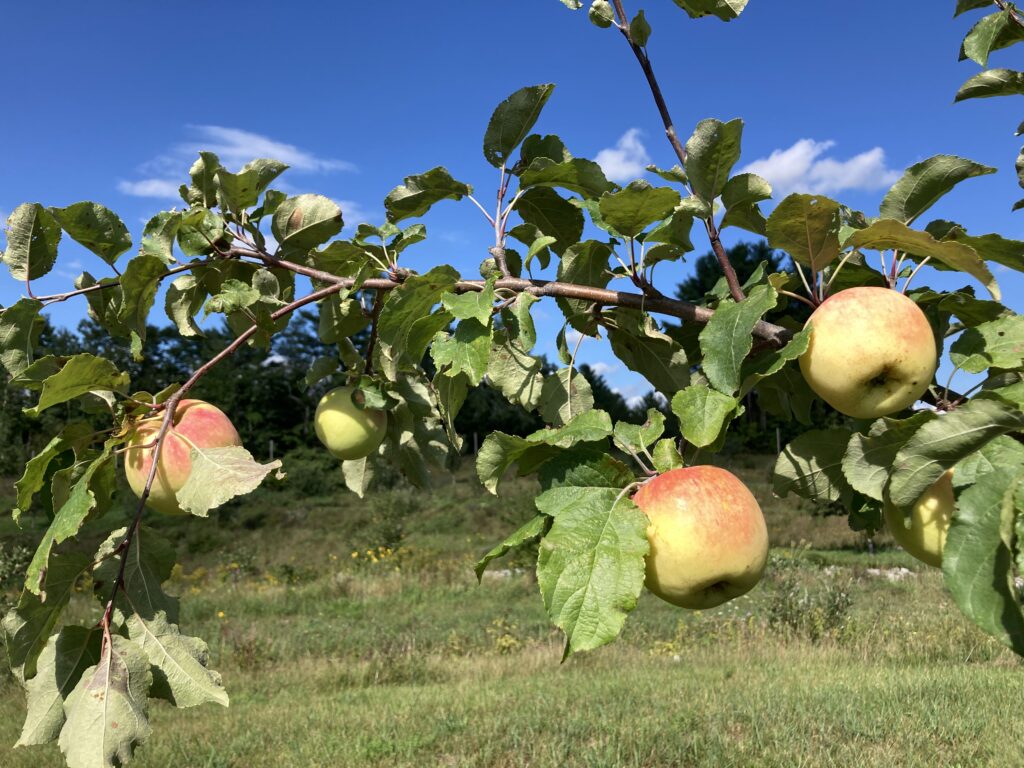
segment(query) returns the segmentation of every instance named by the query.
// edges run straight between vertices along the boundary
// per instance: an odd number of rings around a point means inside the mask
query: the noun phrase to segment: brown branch
[[[666,136],[682,166],[686,164],[686,150],[677,133],[666,102],[657,79],[650,59],[646,51],[633,40],[629,30],[629,20],[621,0],[612,0],[618,19],[617,27],[628,43],[643,71],[663,123]],[[735,271],[721,242],[712,214],[704,222],[710,243],[725,277],[732,296],[735,301],[742,301],[745,297]]]
[[[1008,13],[1009,18],[1016,24],[1019,26],[1024,27],[1024,22],[1013,7],[1004,0],[993,0],[994,4],[1001,10]]]
[[[373,305],[371,313],[371,327],[369,339],[367,344],[366,359],[366,364],[364,370],[364,375],[372,375],[374,369],[373,360],[378,334],[378,324],[380,315],[384,302],[383,291],[377,290],[375,293]]]
[[[112,287],[120,285],[120,278],[106,283],[97,283],[91,286],[60,294],[56,294],[39,297],[32,297],[46,305],[62,302],[76,296],[90,293]],[[162,280],[168,276],[189,270],[204,263],[200,261],[182,265],[168,270],[157,279]]]
[[[580,299],[608,306],[619,306],[671,316],[685,321],[707,323],[714,314],[714,310],[687,302],[668,298],[648,285],[648,294],[629,293],[564,282],[507,277],[498,279],[494,284],[496,289],[505,289],[520,293],[526,292],[538,297],[554,297]],[[342,289],[353,287],[357,281],[279,259],[264,253],[242,252],[247,256],[257,258],[270,265],[288,269]],[[780,346],[786,343],[794,334],[788,329],[761,320],[755,327],[754,335]],[[386,278],[372,278],[359,283],[360,287],[377,290],[390,290],[400,286],[400,282]],[[486,283],[482,280],[465,280],[457,282],[454,288],[458,293],[482,290]]]

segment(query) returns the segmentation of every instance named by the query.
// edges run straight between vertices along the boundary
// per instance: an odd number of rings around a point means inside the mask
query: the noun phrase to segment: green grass
[[[530,513],[530,482],[518,481],[508,499],[495,501],[463,474],[431,495],[400,490],[385,492],[365,503],[331,494],[300,499],[290,490],[263,492],[210,521],[158,521],[179,545],[183,563],[169,586],[183,597],[182,629],[209,640],[213,664],[224,676],[233,704],[181,711],[153,702],[153,737],[139,751],[137,765],[257,768],[264,766],[812,766],[1021,766],[1024,756],[1018,735],[1024,731],[1024,679],[1018,659],[965,621],[942,588],[941,576],[884,545],[872,556],[842,518],[813,516],[805,505],[769,498],[765,463],[746,460],[737,468],[761,499],[775,544],[766,580],[748,595],[711,612],[682,612],[645,593],[616,645],[560,663],[561,637],[549,624],[524,555],[494,564],[498,571],[477,585],[470,566],[479,553]],[[0,744],[15,742],[23,715],[23,694],[9,681],[0,683]],[[0,753],[0,765],[21,768],[62,765],[55,746]],[[96,607],[83,593],[69,611],[74,620],[95,621]],[[891,582],[868,569],[911,567],[911,576]]]

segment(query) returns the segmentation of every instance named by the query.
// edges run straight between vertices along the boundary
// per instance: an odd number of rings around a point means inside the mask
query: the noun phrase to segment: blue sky
[[[591,26],[582,11],[571,13],[557,0],[456,0],[440,3],[203,3],[177,3],[15,4],[4,8],[5,42],[0,55],[6,109],[0,125],[0,211],[4,216],[24,200],[59,206],[90,198],[118,211],[137,239],[143,222],[157,211],[181,204],[174,195],[198,149],[213,149],[232,170],[255,156],[272,156],[293,164],[283,183],[287,192],[320,192],[341,202],[347,223],[383,220],[382,198],[406,175],[442,165],[489,200],[497,178],[481,153],[482,134],[494,105],[520,86],[551,81],[558,86],[536,129],[561,136],[576,156],[597,157],[617,182],[636,177],[647,161],[669,166],[674,161],[639,69],[617,32]],[[685,137],[702,117],[745,118],[743,160],[775,183],[777,200],[792,190],[821,192],[874,215],[881,195],[904,167],[937,153],[958,154],[999,168],[999,174],[966,182],[932,210],[933,217],[957,220],[973,234],[993,232],[1024,239],[1024,218],[1008,209],[1021,195],[1013,168],[1020,103],[1006,98],[953,103],[954,92],[978,67],[956,59],[961,39],[977,14],[952,19],[953,0],[862,1],[854,5],[813,0],[752,0],[740,20],[726,24],[713,19],[691,20],[668,0],[626,1],[627,11],[644,9],[654,29],[649,50],[679,131]],[[467,202],[441,204],[425,218],[430,239],[408,251],[408,266],[419,269],[444,261],[473,276],[493,236],[480,213]],[[37,285],[40,293],[65,289],[82,269],[108,274],[99,259],[67,242],[56,270]],[[579,359],[596,365],[627,397],[644,393],[646,386],[614,360],[604,342],[585,341]],[[1024,278],[996,267],[1006,303],[1024,312]],[[73,325],[84,313],[84,303],[66,302],[51,313],[57,324]],[[7,275],[0,276],[0,305],[16,301],[23,289]],[[682,264],[658,270],[666,293],[688,272]],[[553,343],[558,310],[545,304],[535,310]],[[932,273],[918,283],[955,288],[971,280]],[[1018,48],[994,53],[991,66],[1020,67]],[[694,230],[699,255],[707,246]],[[745,235],[726,230],[728,243]]]

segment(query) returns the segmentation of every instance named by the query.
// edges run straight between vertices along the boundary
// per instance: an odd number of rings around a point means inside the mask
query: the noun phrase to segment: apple
[[[228,417],[217,407],[201,400],[184,399],[177,405],[171,426],[166,434],[158,462],[158,468],[146,504],[159,512],[170,515],[184,515],[175,495],[185,484],[191,472],[191,448],[215,448],[241,445],[240,437]],[[128,483],[137,496],[141,497],[152,465],[155,444],[163,419],[163,414],[142,421],[136,425],[127,443],[125,470]]]
[[[324,395],[319,402],[315,414],[314,425],[317,436],[332,455],[343,460],[349,460],[363,458],[374,452],[384,439],[387,423],[386,413],[380,410],[361,407],[365,401],[365,396],[361,391],[346,386],[333,389]]]
[[[634,503],[647,514],[650,551],[646,560],[646,586],[654,594],[672,604],[691,609],[711,608],[746,593],[758,583],[764,571],[768,553],[768,534],[762,511],[748,488],[732,473],[715,466],[694,466],[671,470],[646,483],[633,497]]]
[[[937,366],[937,351],[933,331],[922,310],[910,299],[895,290],[879,287],[856,287],[841,291],[827,298],[812,314],[809,320],[811,331],[809,347],[799,360],[801,371],[810,388],[836,410],[855,418],[876,418],[897,412],[913,404],[928,388]]]
[[[911,511],[909,527],[902,511],[888,503],[883,507],[887,526],[893,537],[905,551],[926,564],[937,567],[942,566],[942,553],[953,514],[955,503],[952,482],[953,469],[949,469],[928,488],[915,503]]]

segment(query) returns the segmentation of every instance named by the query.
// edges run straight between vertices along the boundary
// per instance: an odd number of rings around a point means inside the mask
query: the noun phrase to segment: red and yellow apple
[[[878,287],[855,287],[834,294],[815,309],[810,318],[811,332],[809,347],[799,360],[802,374],[812,390],[836,410],[855,418],[876,418],[897,412],[913,404],[924,393],[931,382],[937,365],[937,351],[933,331],[923,312],[911,299],[893,289]]]
[[[648,482],[634,495],[633,501],[649,518],[647,534],[651,548],[646,560],[646,586],[655,595],[677,606],[694,609],[711,608],[746,593],[758,583],[764,571],[768,553],[768,536],[764,517],[756,500],[747,487],[733,474],[715,466],[694,466],[669,471]]]
[[[178,404],[170,427],[165,437],[158,461],[157,470],[146,505],[169,516],[184,514],[175,495],[187,482],[192,469],[191,448],[216,448],[241,445],[240,437],[228,417],[218,408],[202,400],[184,399]],[[163,414],[137,423],[130,436],[125,456],[125,470],[128,484],[140,498],[151,470],[155,445],[163,419]]]
[[[943,551],[955,504],[952,482],[953,469],[949,469],[936,480],[915,503],[910,514],[909,523],[901,510],[887,503],[884,508],[886,523],[891,534],[904,550],[919,560],[931,566],[941,567]]]
[[[347,386],[334,389],[322,396],[316,410],[314,424],[316,435],[333,456],[343,460],[361,459],[367,456],[378,448],[385,436],[387,424],[386,412],[363,407],[366,397],[358,390]]]

